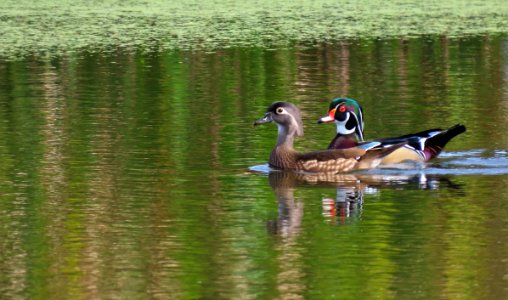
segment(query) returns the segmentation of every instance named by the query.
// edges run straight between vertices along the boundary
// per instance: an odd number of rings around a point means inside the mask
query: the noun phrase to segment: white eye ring
[[[279,114],[280,114],[284,113],[284,109],[281,107],[280,107],[276,109],[276,113]]]

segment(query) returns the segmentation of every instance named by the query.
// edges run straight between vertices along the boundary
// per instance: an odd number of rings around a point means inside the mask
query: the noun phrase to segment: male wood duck
[[[391,145],[387,147],[382,146],[379,142],[368,143],[346,149],[336,149],[317,151],[306,153],[298,153],[293,147],[294,137],[303,136],[303,128],[300,111],[295,105],[287,102],[276,102],[269,106],[265,115],[260,119],[255,121],[254,125],[258,125],[273,122],[277,123],[278,129],[277,143],[271,154],[269,160],[270,167],[285,170],[293,170],[311,172],[334,173],[340,173],[347,172],[352,170],[374,168],[379,164],[382,158],[398,148],[402,147],[405,143]]]
[[[406,142],[406,144],[383,158],[381,164],[394,164],[406,161],[411,161],[426,162],[438,156],[446,144],[454,137],[466,131],[465,125],[457,124],[445,130],[437,128],[397,137],[378,139],[370,142],[378,142],[382,145],[391,145]],[[328,149],[345,149],[356,146],[364,141],[363,131],[364,129],[363,112],[361,107],[356,100],[349,98],[336,98],[330,104],[328,114],[318,120],[318,123],[335,122],[336,124],[337,134],[328,147]]]

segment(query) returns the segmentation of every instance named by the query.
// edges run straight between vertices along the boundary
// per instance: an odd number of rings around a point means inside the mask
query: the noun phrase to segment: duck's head
[[[286,102],[275,102],[270,105],[267,110],[264,116],[260,120],[255,121],[254,125],[258,125],[273,122],[277,123],[279,136],[304,136],[303,128],[300,111],[296,106],[290,103]]]
[[[337,98],[332,100],[330,104],[328,114],[318,120],[318,123],[326,123],[335,121],[338,134],[346,135],[355,134],[358,141],[363,141],[363,131],[364,125],[362,108],[357,101],[351,98]]]

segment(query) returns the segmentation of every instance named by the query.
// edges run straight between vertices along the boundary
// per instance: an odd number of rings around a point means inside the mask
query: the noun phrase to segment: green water
[[[508,299],[508,47],[508,7],[504,1],[368,1],[362,4],[352,1],[220,1],[19,1],[4,0],[0,4],[0,299]],[[297,104],[302,110],[306,135],[295,144],[298,150],[324,149],[336,131],[332,125],[317,125],[316,120],[326,112],[330,99],[343,95],[358,99],[364,108],[367,138],[383,137],[463,123],[469,130],[452,141],[439,159],[422,169],[386,170],[336,176],[334,180],[269,171],[265,165],[276,138],[276,126],[252,127],[271,102],[285,100]]]
[[[79,53],[48,60],[35,57],[16,61],[0,61],[0,292],[2,299],[335,299],[507,299],[508,253],[508,155],[506,151],[508,123],[508,50],[506,37],[451,38],[433,37],[408,40],[346,40],[330,44],[300,45],[272,50],[253,47],[239,47],[210,53],[202,51],[171,51],[152,53]],[[453,140],[438,161],[421,170],[407,170],[343,176],[334,183],[316,183],[314,178],[297,178],[291,174],[267,174],[248,170],[253,166],[265,164],[276,137],[276,126],[251,127],[273,100],[290,100],[302,108],[306,134],[297,144],[298,149],[324,149],[334,134],[334,128],[314,122],[325,113],[330,98],[346,95],[359,99],[364,107],[367,138],[399,134],[462,122],[469,131]]]

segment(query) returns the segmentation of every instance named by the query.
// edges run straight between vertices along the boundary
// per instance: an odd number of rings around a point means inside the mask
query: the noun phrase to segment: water
[[[508,123],[508,40],[504,36],[483,36],[466,38],[424,37],[417,39],[348,40],[326,43],[299,43],[283,48],[236,47],[213,51],[185,51],[89,53],[82,52],[45,59],[34,57],[0,63],[0,298],[83,299],[275,299],[436,299],[508,299],[508,154],[506,150]],[[367,139],[463,123],[469,131],[453,139],[439,159],[423,167],[375,170],[327,178],[271,171],[265,165],[276,135],[275,125],[251,126],[272,101],[291,100],[302,109],[306,135],[296,143],[299,150],[325,148],[334,134],[333,125],[315,124],[333,97],[348,96],[358,99],[364,107]]]

